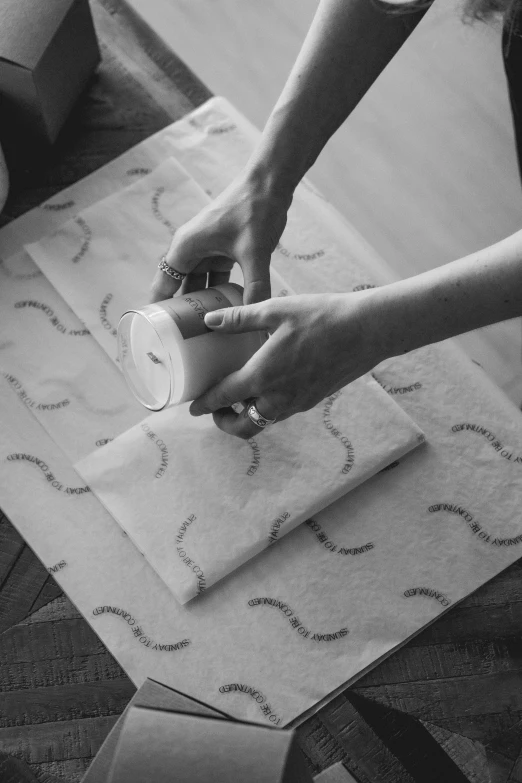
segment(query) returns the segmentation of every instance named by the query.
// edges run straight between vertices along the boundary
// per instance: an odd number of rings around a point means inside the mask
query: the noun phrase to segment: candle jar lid
[[[242,367],[261,346],[266,338],[265,332],[250,332],[231,334],[215,332],[206,326],[204,319],[206,312],[242,304],[242,287],[234,283],[223,283],[209,288],[171,298],[124,313],[118,327],[118,349],[120,365],[128,385],[137,399],[150,410],[156,411],[197,398],[222,378]]]
[[[146,314],[142,311],[128,311],[122,316],[118,328],[118,351],[120,364],[128,385],[135,396],[144,406],[153,411],[161,410],[169,404],[172,398],[174,380],[171,368],[173,363],[178,367],[177,384],[183,387],[183,364],[180,356],[173,356],[172,351],[176,352],[176,346],[171,342],[168,349],[162,335],[166,326],[172,326],[165,321],[171,321],[161,309],[152,307],[145,308]]]

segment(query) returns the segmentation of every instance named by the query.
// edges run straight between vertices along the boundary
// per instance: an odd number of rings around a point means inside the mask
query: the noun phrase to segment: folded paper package
[[[172,712],[218,718],[226,720],[231,718],[224,713],[216,710],[207,705],[152,679],[147,678],[135,693],[105,739],[99,750],[82,779],[81,783],[107,783],[126,716],[133,707],[143,707]]]
[[[252,723],[246,724],[151,679],[147,679],[134,695],[108,736],[82,779],[82,783],[112,783],[151,780],[168,783],[174,779],[180,783],[212,780],[221,783],[247,780],[251,783],[311,783],[312,779],[293,731],[271,731],[262,725]],[[204,745],[205,753],[200,752]]]
[[[223,98],[215,98],[53,199],[0,230],[1,395],[0,502],[6,512],[137,686],[150,676],[235,717],[281,727],[303,719],[437,617],[521,556],[522,536],[519,509],[522,496],[522,417],[514,405],[449,341],[386,362],[373,370],[382,390],[412,418],[428,442],[317,513],[194,600],[182,606],[72,465],[87,466],[108,508],[120,503],[125,513],[141,491],[148,495],[148,520],[157,521],[152,512],[179,458],[163,412],[144,420],[143,410],[131,397],[115,364],[115,328],[120,311],[132,304],[142,305],[152,272],[176,225],[203,201],[223,190],[249,157],[260,133]],[[297,293],[362,289],[391,279],[379,258],[306,179],[298,186],[287,225],[271,264]],[[132,291],[120,275],[126,269],[120,257],[113,264],[118,273],[109,279],[114,245],[107,245],[106,269],[89,276],[90,252],[96,244],[89,207],[141,178],[158,175],[159,164],[171,167],[173,188],[163,191],[152,190],[139,225],[151,243],[132,252],[145,253],[141,277]],[[350,386],[339,396],[302,416],[318,416],[310,427],[343,468],[348,456],[349,427],[336,418],[347,415]],[[258,449],[237,440],[236,471],[225,480],[228,494],[235,480],[245,487],[242,503],[252,503],[248,488],[259,486],[277,425],[255,439]],[[195,586],[194,574],[175,548],[182,545],[194,564],[200,519],[213,536],[210,513],[187,510],[181,520],[173,502],[169,535],[174,535],[174,567]],[[114,498],[121,483],[109,451],[133,477],[127,498]],[[264,536],[276,535],[283,508],[272,506]],[[121,228],[123,217],[115,201],[106,234]],[[31,252],[59,290],[54,289],[22,247],[34,242]],[[169,448],[169,464],[161,476],[163,452],[155,435]],[[367,378],[359,386],[371,389],[377,411],[383,401]],[[45,258],[59,235],[64,250]],[[172,414],[188,426],[187,412],[179,407]],[[200,440],[207,445],[215,435],[209,426]],[[208,478],[214,492],[221,465]],[[122,460],[123,444],[128,443],[128,462]],[[145,469],[134,487],[138,465]],[[132,251],[122,240],[122,253]]]
[[[363,377],[309,411],[295,416],[247,441],[241,441],[219,431],[210,416],[193,418],[185,405],[154,414],[74,466],[126,532],[181,603],[185,603],[273,543],[326,506],[422,442],[424,435],[371,377]]]
[[[312,777],[307,768],[295,734],[292,730],[275,730],[269,727],[211,717],[133,706],[126,714],[107,783],[142,783],[147,780],[153,780],[157,783],[170,783],[174,778],[177,783],[227,783],[245,781],[252,783],[312,783]]]

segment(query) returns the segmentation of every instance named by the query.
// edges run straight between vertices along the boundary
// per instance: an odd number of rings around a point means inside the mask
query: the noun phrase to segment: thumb
[[[266,320],[261,314],[261,310],[256,304],[230,307],[210,312],[205,315],[205,324],[214,330],[226,333],[240,333],[267,329]]]
[[[242,269],[244,281],[244,289],[243,300],[246,306],[271,298],[271,293],[270,274],[269,270],[270,264],[270,256],[265,260],[258,258],[254,259],[250,258],[246,258],[240,259],[240,264]]]

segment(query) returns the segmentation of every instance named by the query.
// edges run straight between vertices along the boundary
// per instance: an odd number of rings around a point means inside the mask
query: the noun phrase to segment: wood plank
[[[474,592],[469,595],[465,600],[466,607],[471,606],[487,606],[495,604],[502,604],[516,602],[522,600],[522,560],[518,560],[491,580]]]
[[[7,517],[0,510],[0,591],[4,582],[14,565],[25,545],[22,538],[11,524]],[[0,605],[0,614],[1,612],[1,603]]]
[[[508,639],[500,638],[494,641],[484,641],[480,639],[462,642],[457,639],[452,643],[440,644],[427,644],[423,646],[406,646],[383,662],[357,682],[357,687],[362,687],[385,684],[392,684],[446,678],[469,676],[479,677],[485,675],[510,671],[514,672],[519,671],[522,657],[522,638],[512,637]]]
[[[62,594],[40,608],[31,612],[32,613],[17,624],[22,626],[39,623],[57,621],[62,621],[81,618],[81,614],[66,595]]]
[[[78,759],[72,759],[48,762],[44,762],[29,765],[35,772],[38,776],[39,783],[81,783],[86,772],[92,760],[85,758]]]
[[[29,611],[29,615],[37,611],[63,594],[61,587],[56,582],[50,573],[40,592]]]
[[[103,653],[61,657],[39,661],[24,661],[14,662],[6,657],[0,664],[0,693],[5,694],[25,689],[48,688],[55,686],[70,685],[80,685],[93,682],[120,680],[128,681],[127,675],[108,651],[104,650]]]
[[[522,718],[522,711],[512,710],[513,711],[496,713],[492,711],[486,714],[478,715],[471,713],[467,715],[453,716],[445,719],[437,718],[436,725],[474,740],[479,740],[486,748],[490,743],[499,741],[507,733],[512,729],[522,738],[522,732],[519,725]]]
[[[81,719],[112,715],[120,715],[136,691],[135,686],[127,679],[117,679],[117,680],[86,682],[79,684],[54,685],[32,689],[25,688],[2,693],[2,708],[0,718],[0,729],[23,725],[30,725],[54,722],[66,722]]]
[[[468,778],[464,771],[468,760],[468,746],[464,758],[458,753],[448,754],[425,725],[411,716],[393,708],[383,706],[351,692],[347,698],[366,722],[396,758],[400,760],[403,767],[414,780],[421,780],[425,783],[437,783],[444,781],[452,781],[452,783],[468,783]],[[478,783],[489,783],[482,778]],[[454,744],[453,751],[458,750]]]
[[[74,721],[63,721],[30,725],[24,725],[0,729],[0,746],[3,752],[20,756],[29,764],[35,764],[78,759],[89,762],[98,750],[117,719],[117,716],[100,716]]]
[[[434,644],[448,644],[455,642],[462,643],[479,639],[483,641],[494,641],[500,637],[507,639],[519,636],[522,628],[522,605],[519,601],[507,605],[497,604],[486,606],[468,606],[464,603],[453,608],[436,622],[412,639],[408,644],[413,647]]]
[[[443,749],[461,769],[470,783],[490,783],[487,758],[484,746],[480,743],[431,723],[421,722]]]
[[[30,768],[23,760],[17,759],[4,753],[0,753],[0,780],[4,783],[38,783],[37,779],[34,775]]]
[[[501,674],[485,675],[479,678],[465,677],[432,680],[425,682],[404,683],[367,687],[354,687],[350,692],[413,716],[417,716],[427,721],[438,723],[441,718],[453,717],[461,715],[478,715],[503,712],[522,711],[522,672],[506,672]]]
[[[157,33],[143,23],[137,14],[128,5],[123,9],[121,0],[98,0],[92,7],[94,22],[101,38],[110,37],[110,52],[147,94],[152,101],[154,110],[161,108],[171,121],[179,118],[211,97],[212,93],[208,88],[177,56],[174,51],[166,49]],[[173,90],[173,83],[177,89]]]
[[[0,633],[25,617],[41,591],[48,577],[47,571],[28,546],[24,546],[6,577],[1,588],[0,615]]]
[[[343,763],[349,771],[358,781],[372,783],[376,780],[383,783],[416,783],[415,779],[407,772],[402,764],[380,739],[373,729],[361,715],[350,699],[345,694],[336,699],[319,713],[320,719],[344,751]]]
[[[96,655],[103,653],[105,649],[101,641],[83,618],[75,618],[68,620],[14,626],[2,634],[2,648],[5,659],[13,663],[24,662],[31,662],[36,665],[40,661],[61,658],[71,658],[75,656]]]
[[[326,769],[315,778],[315,783],[358,783],[353,776],[348,772],[343,764],[339,762]]]
[[[304,724],[296,729],[299,744],[308,762],[313,774],[321,771],[332,764],[342,760],[345,756],[344,750],[338,743],[333,735],[318,716],[313,716]]]

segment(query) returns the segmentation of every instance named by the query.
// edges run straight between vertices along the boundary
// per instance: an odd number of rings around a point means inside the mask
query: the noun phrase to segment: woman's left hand
[[[229,375],[191,404],[190,411],[193,415],[212,413],[216,425],[226,433],[246,439],[260,433],[260,428],[249,419],[246,406],[240,415],[230,407],[239,401],[254,401],[262,417],[280,422],[296,413],[309,410],[326,397],[370,370],[389,355],[380,335],[375,298],[376,289],[356,293],[299,295],[271,299],[255,304],[228,308],[207,314],[204,322],[216,332],[237,333],[259,330],[269,332],[271,336],[241,369]]]

